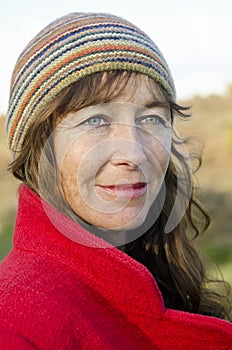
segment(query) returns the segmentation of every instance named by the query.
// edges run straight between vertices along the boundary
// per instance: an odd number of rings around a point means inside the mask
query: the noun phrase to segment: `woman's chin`
[[[129,212],[127,216],[126,213],[120,213],[113,215],[109,218],[106,217],[103,221],[102,219],[103,224],[102,225],[98,225],[96,226],[100,227],[105,230],[118,231],[129,231],[134,230],[141,226],[144,222],[148,213],[132,213],[132,210],[130,210],[130,214]]]

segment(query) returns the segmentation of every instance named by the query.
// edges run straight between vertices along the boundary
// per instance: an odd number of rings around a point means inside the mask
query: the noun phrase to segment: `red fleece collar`
[[[155,280],[148,270],[142,265],[124,253],[106,243],[66,217],[58,212],[42,200],[26,186],[22,185],[19,190],[19,207],[16,225],[14,241],[16,249],[35,252],[39,254],[46,254],[52,257],[57,261],[74,269],[78,269],[78,273],[82,274],[99,292],[109,302],[135,324],[161,349],[197,349],[201,350],[232,349],[232,324],[215,318],[166,309],[162,297]],[[79,241],[85,244],[76,243],[62,234],[56,227],[66,230],[66,236],[78,233]],[[99,248],[104,243],[106,248]],[[90,241],[95,247],[89,246]]]

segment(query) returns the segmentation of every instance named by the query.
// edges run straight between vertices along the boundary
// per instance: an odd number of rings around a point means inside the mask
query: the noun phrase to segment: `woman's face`
[[[134,88],[134,80],[130,79],[122,94],[110,102],[90,106],[82,109],[64,119],[57,127],[54,133],[54,139],[55,153],[61,184],[65,199],[74,212],[82,219],[88,223],[100,228],[115,230],[132,230],[143,224],[163,182],[169,160],[171,144],[171,118],[168,105],[155,83],[153,89],[155,93],[150,92],[149,82],[146,76],[141,76]]]

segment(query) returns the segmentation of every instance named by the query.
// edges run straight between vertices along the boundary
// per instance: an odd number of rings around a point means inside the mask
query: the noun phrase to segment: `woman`
[[[8,142],[15,158],[10,167],[14,175],[25,183],[19,188],[19,205],[14,236],[14,246],[8,257],[1,264],[0,348],[11,349],[229,349],[232,341],[232,328],[230,322],[218,319],[228,317],[226,298],[210,290],[204,266],[191,240],[206,228],[210,220],[196,197],[186,149],[174,132],[173,125],[176,116],[188,117],[187,109],[177,105],[173,80],[166,62],[158,48],[141,30],[123,19],[106,14],[92,14],[74,13],[63,17],[50,24],[31,41],[20,56],[13,73],[7,123]]]

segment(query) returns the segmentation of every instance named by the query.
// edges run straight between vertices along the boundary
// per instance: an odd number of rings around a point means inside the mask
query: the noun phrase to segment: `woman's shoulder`
[[[69,289],[73,289],[75,285],[75,291],[81,291],[83,283],[76,270],[72,270],[69,266],[62,263],[47,254],[35,252],[25,251],[13,248],[9,255],[4,259],[0,265],[0,298],[2,302],[12,299],[13,304],[17,299],[17,305],[18,307],[20,298],[27,300],[27,307],[35,301],[38,303],[40,298],[44,298],[48,304],[49,297],[54,303],[56,298],[60,298],[59,294],[64,295],[64,291],[67,295]],[[75,284],[74,282],[74,272],[75,274]],[[25,307],[24,303],[21,307]]]
[[[4,349],[1,346],[1,341],[4,343],[9,335],[9,341],[22,342],[26,339],[30,339],[32,343],[39,344],[45,348],[55,348],[52,341],[62,341],[62,337],[68,340],[67,342],[76,337],[81,321],[84,310],[89,305],[83,305],[83,295],[88,291],[77,274],[73,275],[73,271],[63,264],[59,263],[50,257],[43,254],[40,255],[33,252],[26,252],[13,249],[0,265],[0,349]],[[67,324],[71,325],[75,322],[76,326],[75,337],[71,326],[67,328]],[[50,337],[44,338],[44,334],[50,333]],[[7,344],[6,348],[12,349]],[[52,336],[56,333],[56,339]],[[9,334],[4,331],[6,329]],[[32,349],[29,345],[28,349]]]

